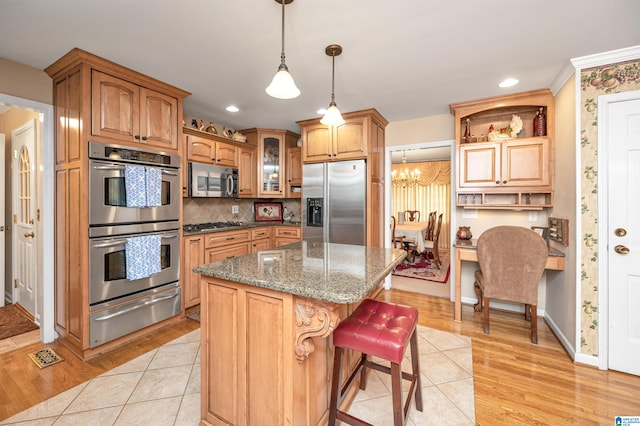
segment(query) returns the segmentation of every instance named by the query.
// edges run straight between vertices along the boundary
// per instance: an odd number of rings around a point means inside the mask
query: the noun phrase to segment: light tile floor
[[[39,329],[1,340],[0,341],[0,354],[3,353],[12,351],[21,347],[40,342],[40,331]]]
[[[200,419],[200,348],[199,329],[154,350],[3,421],[0,425],[155,425],[196,426]],[[419,326],[420,361],[424,411],[416,412],[413,401],[408,425],[429,425],[434,424],[475,425],[471,342],[470,338]],[[360,391],[348,412],[375,424],[392,424],[391,411],[391,385],[388,375],[371,370],[366,391]],[[403,364],[404,371],[410,371],[410,362],[407,357]]]

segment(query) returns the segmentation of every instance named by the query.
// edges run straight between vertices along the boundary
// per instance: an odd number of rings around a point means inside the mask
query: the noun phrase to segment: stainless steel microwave
[[[198,163],[189,163],[189,197],[221,197],[238,198],[238,169],[234,168]]]

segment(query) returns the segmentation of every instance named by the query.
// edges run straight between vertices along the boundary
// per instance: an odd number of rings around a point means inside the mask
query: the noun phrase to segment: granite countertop
[[[276,222],[272,221],[270,222],[251,222],[243,223],[239,225],[219,228],[210,228],[201,230],[187,231],[183,231],[182,235],[187,236],[210,233],[222,232],[238,230],[267,226],[281,226],[302,227],[301,222]]]
[[[272,249],[198,266],[192,271],[207,276],[269,289],[328,302],[341,303],[355,303],[363,299],[378,284],[405,258],[407,252],[403,250],[318,242],[304,241]]]

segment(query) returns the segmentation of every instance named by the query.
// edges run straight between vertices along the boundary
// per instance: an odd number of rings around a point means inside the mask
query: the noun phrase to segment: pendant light
[[[334,84],[335,76],[335,56],[342,54],[342,46],[335,44],[333,44],[326,47],[325,52],[327,55],[332,57],[332,86],[331,101],[327,110],[320,122],[325,125],[330,126],[338,126],[344,124],[345,122],[335,102]]]
[[[295,98],[300,95],[300,91],[296,85],[285,63],[285,45],[284,41],[285,27],[285,4],[289,4],[293,2],[293,0],[274,0],[278,3],[282,3],[282,15],[281,44],[282,48],[281,53],[281,62],[277,72],[270,84],[265,90],[267,94],[275,98],[282,99],[290,99]]]

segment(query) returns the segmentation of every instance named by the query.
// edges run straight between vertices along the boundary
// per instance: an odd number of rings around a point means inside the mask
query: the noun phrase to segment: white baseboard
[[[575,349],[571,343],[553,320],[551,316],[547,315],[544,319],[547,324],[551,329],[554,333],[562,345],[569,355],[571,359],[575,361],[577,355]]]

